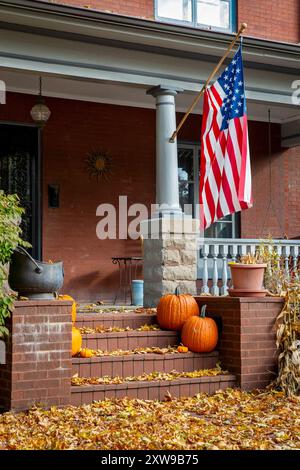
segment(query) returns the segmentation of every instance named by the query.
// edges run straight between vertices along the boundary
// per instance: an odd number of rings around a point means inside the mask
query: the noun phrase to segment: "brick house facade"
[[[92,97],[69,96],[66,86],[62,92],[59,87],[57,71],[45,70],[46,101],[51,111],[51,118],[43,131],[41,184],[42,218],[41,249],[43,259],[63,259],[65,268],[65,281],[64,290],[80,300],[112,300],[118,281],[118,272],[111,262],[111,256],[141,255],[141,247],[139,241],[125,240],[99,240],[96,236],[96,207],[103,202],[117,204],[119,195],[127,195],[129,204],[138,201],[150,206],[155,200],[155,106],[125,102],[128,98],[125,87],[119,92],[115,84],[116,98],[111,102],[103,96],[94,101]],[[258,238],[270,234],[275,238],[300,238],[300,217],[298,208],[300,171],[299,162],[300,147],[282,148],[281,125],[278,118],[271,125],[271,180],[268,137],[267,108],[273,106],[264,98],[256,109],[256,99],[253,94],[253,113],[250,117],[249,130],[253,179],[254,207],[242,213],[240,223],[240,238]],[[290,0],[285,2],[266,0],[238,0],[237,5],[237,22],[246,21],[249,25],[246,36],[282,43],[286,42],[296,44],[300,41],[299,20],[299,2]],[[151,28],[155,20],[154,2],[145,0],[105,1],[58,0],[49,2],[26,2],[32,4],[58,4],[63,14],[71,13],[70,7],[80,7],[71,10],[73,15],[83,11],[93,18],[94,10],[112,14],[109,18],[125,15],[147,20],[143,27]],[[32,72],[32,80],[22,84],[19,73],[11,77],[5,68],[2,73],[8,85],[7,103],[0,106],[0,119],[2,123],[32,124],[29,112],[35,101],[36,72]],[[90,180],[84,168],[84,160],[91,148],[107,148],[113,157],[113,171],[109,182]],[[200,110],[191,116],[180,134],[180,142],[199,143],[201,124]],[[48,188],[51,184],[60,185],[60,205],[57,209],[49,207]],[[178,121],[198,86],[195,77],[194,90],[188,90],[184,99],[179,96]],[[40,28],[48,28],[45,37],[59,50],[57,33],[50,34],[51,20],[47,18],[48,23],[41,23]],[[97,57],[107,46],[113,48],[115,39],[104,39],[104,49],[97,51],[97,40],[91,40],[90,51]],[[84,47],[83,32],[78,30],[78,37],[65,44],[66,49],[74,50],[74,44]],[[280,105],[291,117],[297,112],[287,104],[274,105],[274,113],[280,114]],[[161,73],[165,72],[166,67],[161,58],[163,42],[158,42],[157,53]],[[77,80],[82,82],[83,96],[88,85],[99,79],[96,75],[88,82],[78,75]],[[249,80],[255,94],[255,68],[249,72]],[[144,52],[136,52],[136,68],[141,67]],[[100,74],[104,85],[108,80],[104,75],[110,64],[108,59]],[[270,196],[273,201],[273,211],[266,217]],[[174,62],[172,74],[179,75],[183,73]],[[73,79],[71,72],[63,78],[62,85]],[[47,53],[47,47],[41,44],[39,53]],[[196,52],[195,47],[190,53],[190,62]],[[274,72],[274,82],[279,72],[278,67]],[[247,43],[245,39],[246,57],[248,61]],[[172,68],[172,53],[168,67]],[[297,79],[295,72],[289,79]],[[122,96],[118,105],[118,92]],[[124,63],[120,73],[125,73]],[[53,61],[58,68],[61,63]],[[261,115],[256,118],[256,111]]]
[[[283,2],[279,0],[237,0],[237,24],[244,22],[248,22],[248,29],[246,35],[259,38],[296,43],[300,43],[300,26],[299,21],[300,11],[300,6],[298,0],[287,0]],[[115,14],[132,16],[151,20],[155,20],[155,0],[61,0],[42,0],[46,2],[97,10],[104,12],[109,12]]]

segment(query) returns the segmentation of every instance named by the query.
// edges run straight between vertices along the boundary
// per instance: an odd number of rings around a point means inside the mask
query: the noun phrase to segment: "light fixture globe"
[[[42,95],[42,82],[40,77],[40,94],[38,95],[36,104],[33,106],[30,112],[32,118],[35,123],[40,127],[44,127],[50,118],[51,112],[45,103],[45,101]]]

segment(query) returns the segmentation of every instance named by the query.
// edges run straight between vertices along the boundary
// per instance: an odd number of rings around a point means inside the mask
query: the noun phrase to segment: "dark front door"
[[[25,211],[22,221],[23,239],[31,243],[32,247],[30,251],[36,259],[41,259],[41,232],[40,209],[40,170],[39,147],[39,130],[35,127],[0,123],[0,188],[6,192],[12,194],[17,193],[20,199],[21,204]]]

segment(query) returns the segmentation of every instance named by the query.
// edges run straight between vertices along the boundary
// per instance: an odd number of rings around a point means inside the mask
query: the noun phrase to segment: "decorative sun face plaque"
[[[93,150],[92,152],[88,153],[87,157],[85,161],[86,165],[86,170],[90,178],[96,178],[98,182],[100,178],[108,179],[112,173],[112,157],[106,151],[100,150]]]

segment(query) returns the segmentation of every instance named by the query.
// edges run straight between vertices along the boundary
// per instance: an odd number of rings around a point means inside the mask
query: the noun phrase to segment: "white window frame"
[[[222,28],[212,25],[211,26],[197,22],[197,0],[191,0],[192,4],[192,21],[178,20],[171,17],[162,17],[158,15],[158,2],[161,0],[155,0],[155,19],[161,22],[165,22],[202,29],[225,32],[236,32],[236,22],[237,0],[228,0],[230,11],[229,15],[230,23],[229,28]]]

